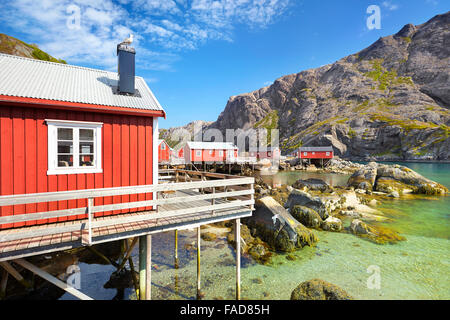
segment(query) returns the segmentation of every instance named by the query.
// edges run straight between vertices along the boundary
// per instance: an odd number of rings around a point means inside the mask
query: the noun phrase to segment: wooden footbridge
[[[86,207],[6,216],[0,218],[0,225],[24,223],[23,227],[0,230],[0,265],[5,270],[0,289],[4,290],[8,274],[20,281],[23,279],[13,266],[17,264],[65,290],[81,299],[90,299],[86,295],[28,262],[27,257],[131,238],[139,238],[139,291],[140,299],[151,299],[151,235],[162,232],[197,228],[197,252],[198,256],[197,289],[200,293],[200,226],[221,221],[235,220],[236,243],[240,243],[240,219],[251,216],[254,205],[254,178],[185,170],[165,170],[160,172],[158,185],[138,186],[30,194],[0,196],[0,207],[71,200],[85,201]],[[94,205],[94,199],[99,198],[121,196],[132,196],[137,199],[144,194],[153,194],[152,199],[139,201],[110,204]],[[236,299],[240,298],[240,246],[236,245]],[[136,212],[104,216],[102,213],[128,209]],[[46,223],[26,227],[27,222],[38,221]],[[47,222],[58,219],[67,218],[64,222]]]

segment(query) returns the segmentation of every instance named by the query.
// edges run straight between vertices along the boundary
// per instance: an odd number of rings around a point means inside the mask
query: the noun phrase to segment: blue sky
[[[252,91],[268,85],[281,76],[331,63],[368,46],[380,37],[396,33],[407,23],[422,24],[434,16],[448,11],[450,7],[448,0],[392,0],[388,1],[342,0],[302,1],[286,0],[48,0],[15,0],[0,3],[0,32],[37,44],[45,51],[72,64],[116,71],[115,45],[132,33],[136,36],[135,44],[137,51],[137,74],[144,77],[167,112],[168,118],[162,121],[160,127],[164,128],[182,125],[194,120],[215,121],[231,96]],[[369,30],[365,24],[369,15],[365,12],[370,5],[378,5],[381,10],[381,29]]]

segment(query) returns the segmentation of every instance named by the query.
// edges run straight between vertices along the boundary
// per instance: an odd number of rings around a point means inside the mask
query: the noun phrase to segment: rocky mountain
[[[397,34],[381,38],[366,49],[328,65],[294,74],[288,75],[276,80],[272,85],[253,92],[231,97],[224,110],[210,128],[224,129],[280,128],[280,144],[284,153],[289,153],[301,146],[333,145],[337,156],[354,159],[417,159],[450,160],[450,111],[450,11],[417,26],[410,24],[403,27]]]
[[[197,130],[201,130],[207,128],[213,124],[213,122],[209,122],[198,120],[190,123],[184,126],[179,127],[175,127],[167,129],[159,129],[159,138],[164,140],[168,143],[171,148],[176,147],[178,143],[182,143],[183,141],[187,141],[194,140],[194,135]]]
[[[33,44],[28,44],[20,40],[5,34],[0,33],[0,53],[2,53],[36,59],[41,60],[54,62],[61,63],[65,63],[67,62],[61,59],[57,59],[51,56],[45,52],[39,49],[37,45]]]

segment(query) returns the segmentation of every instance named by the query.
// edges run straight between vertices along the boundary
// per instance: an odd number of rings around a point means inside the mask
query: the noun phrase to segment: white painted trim
[[[103,173],[103,171],[102,169],[92,168],[86,169],[82,168],[76,169],[78,168],[69,169],[63,168],[65,169],[57,169],[47,170],[47,175],[52,175],[71,174],[79,174],[98,173]]]
[[[82,126],[80,127],[92,126],[94,127],[103,126],[103,123],[101,122],[78,121],[64,120],[45,119],[45,121],[46,123],[51,125],[66,126],[74,127],[75,126]]]
[[[48,166],[47,175],[77,174],[96,173],[102,173],[102,130],[103,123],[95,122],[68,121],[66,120],[51,120],[45,119],[48,126],[48,143],[47,147],[48,151]],[[57,165],[57,129],[62,127],[75,129],[73,131],[73,157],[74,167],[69,167],[59,168]],[[94,129],[94,157],[95,167],[79,167],[79,129]]]
[[[158,172],[159,158],[158,160],[159,135],[158,118],[154,116],[153,121],[153,160],[152,158],[153,166],[153,185],[157,185],[158,183]],[[157,192],[153,192],[153,199],[156,200],[157,198]]]

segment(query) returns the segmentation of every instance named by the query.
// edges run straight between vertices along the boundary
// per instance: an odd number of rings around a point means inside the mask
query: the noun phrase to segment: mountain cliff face
[[[450,160],[450,23],[450,11],[418,26],[407,25],[394,35],[381,38],[368,48],[326,66],[282,77],[269,86],[253,92],[231,97],[225,109],[210,127],[221,129],[280,128],[280,144],[284,153],[289,153],[301,146],[333,145],[337,155],[348,158],[417,159]]]
[[[51,56],[45,52],[41,50],[34,44],[28,44],[20,40],[5,34],[0,33],[0,53],[2,53],[19,56],[41,60],[60,63],[67,63],[61,59],[57,59]]]

